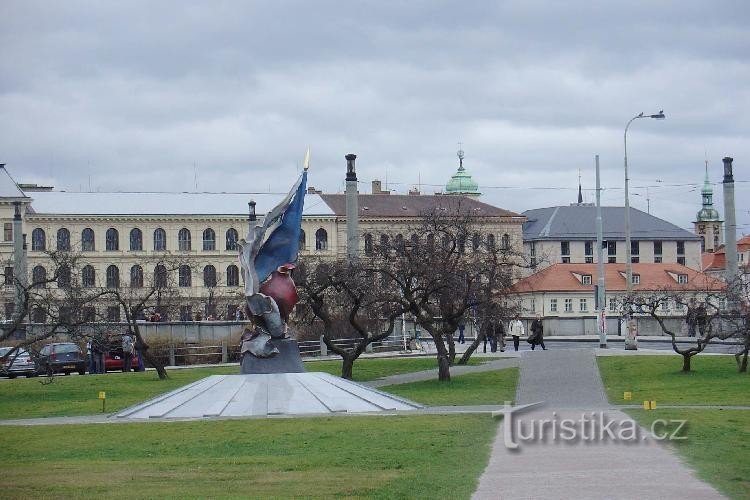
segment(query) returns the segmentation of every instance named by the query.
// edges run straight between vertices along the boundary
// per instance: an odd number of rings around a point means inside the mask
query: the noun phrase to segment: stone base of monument
[[[327,414],[338,413],[374,413],[386,411],[402,411],[420,409],[422,405],[325,373],[313,372],[309,373],[289,373],[230,375],[213,375],[120,412],[114,416],[120,419],[142,420],[147,419],[191,419],[200,418]]]
[[[245,374],[295,373],[302,373],[305,371],[297,342],[292,339],[273,339],[269,342],[274,345],[279,351],[279,353],[269,358],[259,358],[249,353],[245,353],[242,358],[240,373]]]

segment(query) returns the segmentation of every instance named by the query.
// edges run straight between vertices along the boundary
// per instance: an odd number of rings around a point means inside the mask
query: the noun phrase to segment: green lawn
[[[519,370],[515,367],[498,370],[461,375],[452,377],[451,381],[446,383],[433,380],[386,386],[380,389],[428,406],[484,405],[497,404],[502,404],[506,401],[514,401]]]
[[[732,498],[741,499],[750,498],[750,415],[750,411],[734,410],[710,410],[658,409],[654,411],[632,410],[627,412],[646,428],[656,419],[684,419],[688,421],[686,435],[688,439],[683,441],[672,441],[671,443],[682,457],[698,472],[698,476],[713,485]]]
[[[288,498],[292,497],[453,498],[469,498],[487,461],[497,422],[487,415],[424,416],[310,418],[306,419],[258,419],[191,422],[15,427],[3,428],[3,452],[5,477],[2,488],[2,498],[46,497],[51,498],[96,497],[119,498]]]
[[[437,369],[437,361],[434,355],[426,357],[396,358],[371,358],[359,359],[354,363],[353,376],[353,381],[367,381],[379,379],[387,376],[433,369]],[[341,376],[341,361],[315,361],[305,363],[305,368],[307,372],[318,371],[330,373],[337,376]],[[474,357],[469,360],[469,365],[479,365],[500,358],[494,357]]]
[[[736,405],[750,405],[750,375],[737,373],[736,365],[733,356],[695,356],[692,361],[692,372],[681,373],[681,356],[601,356],[597,359],[604,384],[609,400],[616,404],[639,404],[644,400],[655,400],[658,404]],[[633,393],[633,401],[623,401],[623,394],[626,390]]]
[[[138,373],[110,373],[105,375],[67,376],[57,376],[50,380],[43,377],[0,381],[0,419],[87,415],[101,412],[101,401],[97,399],[99,391],[106,392],[106,412],[114,412],[213,374],[237,374],[239,369],[236,365],[206,368],[175,369],[169,371],[169,379],[161,382],[153,371]],[[355,381],[371,380],[392,374],[425,370],[437,366],[434,358],[394,358],[388,359],[361,359],[354,364]],[[307,371],[323,371],[340,375],[340,361],[317,361],[304,364]],[[491,358],[481,358],[481,360],[472,360],[475,364]]]

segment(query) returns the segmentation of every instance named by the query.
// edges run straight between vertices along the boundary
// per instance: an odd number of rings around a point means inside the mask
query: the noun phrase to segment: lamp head
[[[650,115],[650,118],[661,120],[665,119],[665,115],[662,109],[661,111],[660,109],[659,113]]]

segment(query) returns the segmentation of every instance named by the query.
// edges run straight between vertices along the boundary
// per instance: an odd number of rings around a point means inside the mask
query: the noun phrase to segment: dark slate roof
[[[373,194],[358,194],[358,200],[360,217],[419,217],[425,214],[444,208],[454,213],[457,209],[462,213],[469,212],[479,216],[496,217],[524,217],[517,213],[493,206],[468,197],[451,195],[395,195]],[[337,216],[346,216],[346,194],[321,194],[320,196]]]
[[[596,240],[596,207],[592,205],[570,205],[529,210],[522,213],[529,219],[523,225],[523,241],[540,240]],[[700,240],[697,235],[659,218],[630,207],[631,238],[639,240]],[[602,207],[603,240],[625,240],[624,207]]]

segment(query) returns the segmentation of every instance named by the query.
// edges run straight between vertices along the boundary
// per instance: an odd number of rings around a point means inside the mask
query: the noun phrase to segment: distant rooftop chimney
[[[389,193],[391,192],[382,190],[382,184],[380,180],[374,180],[371,182],[372,186],[372,194],[391,194]]]

